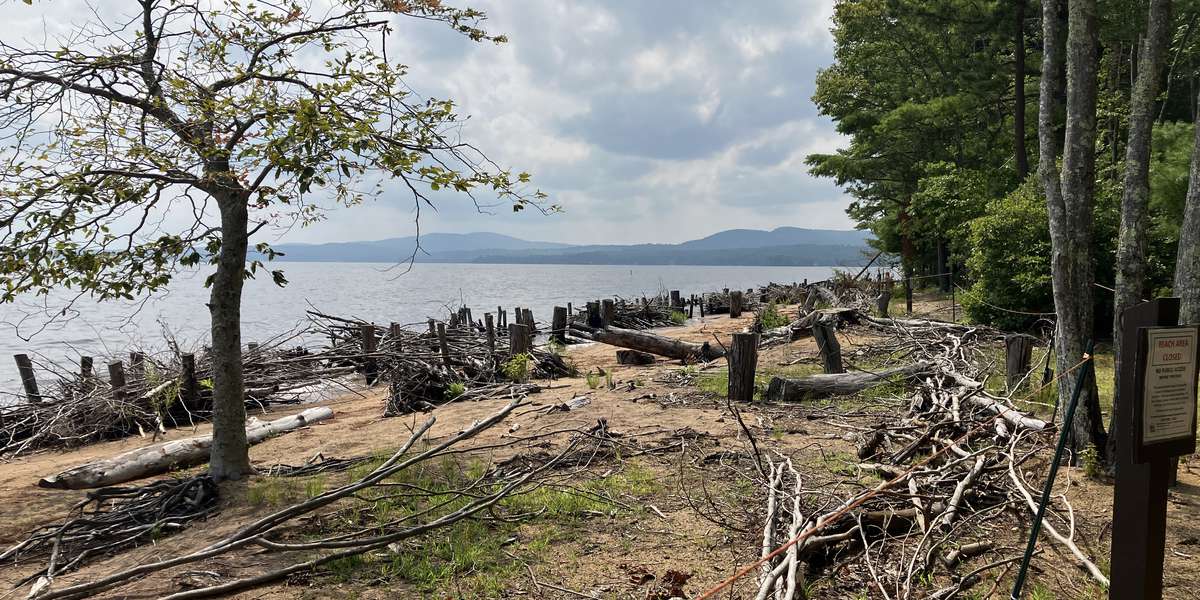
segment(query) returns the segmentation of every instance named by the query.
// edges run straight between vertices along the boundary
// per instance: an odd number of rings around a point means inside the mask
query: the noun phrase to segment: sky
[[[818,115],[811,99],[817,70],[832,63],[832,40],[829,31],[833,0],[710,1],[674,0],[477,0],[468,4],[487,13],[486,30],[508,36],[507,44],[475,43],[437,23],[401,17],[389,41],[389,55],[409,66],[406,84],[421,96],[454,99],[460,115],[470,115],[461,135],[502,166],[532,173],[533,181],[563,212],[547,216],[533,210],[515,214],[505,205],[481,213],[466,198],[442,197],[436,211],[421,211],[421,232],[494,231],[528,239],[576,243],[676,243],[731,228],[797,227],[848,229],[854,226],[844,212],[850,198],[830,180],[810,177],[802,160],[811,152],[831,152],[844,143],[829,120]],[[384,195],[361,206],[333,211],[324,222],[272,235],[274,243],[369,240],[414,234],[412,198],[397,184]],[[10,27],[37,32],[44,25],[27,13]],[[99,2],[119,7],[118,0]]]

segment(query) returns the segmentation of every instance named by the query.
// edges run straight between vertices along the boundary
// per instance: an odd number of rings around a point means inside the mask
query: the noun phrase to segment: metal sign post
[[[1163,298],[1133,306],[1122,313],[1120,390],[1112,435],[1116,438],[1112,547],[1110,600],[1161,600],[1168,489],[1173,457],[1194,452],[1196,435],[1197,331],[1196,326],[1178,327],[1179,298]]]

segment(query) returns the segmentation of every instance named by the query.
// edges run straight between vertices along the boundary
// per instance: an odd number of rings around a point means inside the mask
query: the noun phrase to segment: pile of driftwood
[[[792,379],[775,377],[765,395],[768,400],[800,403],[817,397],[854,394],[879,386],[888,386],[867,397],[887,410],[878,412],[856,407],[839,412],[835,405],[819,408],[823,421],[838,423],[854,442],[857,463],[845,466],[859,473],[854,482],[809,481],[787,455],[760,461],[753,476],[763,487],[765,500],[758,598],[802,598],[806,575],[837,570],[837,584],[845,589],[874,589],[883,597],[951,598],[981,583],[987,575],[998,582],[1002,573],[1022,556],[1010,533],[1025,527],[1036,510],[1033,491],[1041,482],[1028,480],[1034,464],[1045,460],[1054,425],[1020,411],[1011,395],[989,392],[984,383],[993,365],[998,331],[935,321],[880,319],[855,309],[815,311],[809,322],[835,318],[844,327],[861,329],[893,364],[849,373],[835,373]],[[1076,542],[1077,526],[1072,508],[1061,495],[1047,513],[1043,529],[1074,558],[1077,567],[1101,584],[1108,584],[1104,575]],[[862,477],[877,477],[877,483],[862,484]]]

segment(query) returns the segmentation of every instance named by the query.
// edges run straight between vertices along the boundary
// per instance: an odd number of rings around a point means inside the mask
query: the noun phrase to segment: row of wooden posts
[[[129,382],[134,381],[142,381],[145,377],[145,354],[141,352],[129,352],[129,374],[127,374],[124,361],[119,360],[108,363],[107,368],[114,401],[123,402],[128,399]],[[181,367],[180,397],[186,407],[193,408],[199,406],[200,386],[196,369],[195,354],[185,353],[180,355]],[[41,403],[42,396],[31,359],[28,355],[23,353],[14,355],[26,399],[32,403]],[[83,381],[94,378],[94,357],[81,355],[79,363],[79,376]],[[146,394],[153,394],[152,390]]]

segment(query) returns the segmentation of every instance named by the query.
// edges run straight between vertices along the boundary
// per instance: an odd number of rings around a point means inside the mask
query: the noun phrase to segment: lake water
[[[477,318],[501,305],[510,311],[516,306],[532,308],[537,321],[549,321],[553,306],[613,296],[638,297],[676,288],[685,295],[728,288],[743,289],[767,283],[826,279],[834,272],[832,267],[641,266],[416,264],[411,267],[368,263],[297,263],[275,263],[285,271],[289,284],[282,288],[273,285],[268,276],[246,282],[243,305],[243,340],[247,342],[269,338],[302,325],[309,307],[334,315],[359,318],[384,324],[394,321],[423,327],[427,317],[445,318],[447,306],[469,305]],[[199,348],[207,338],[209,322],[203,272],[179,275],[167,292],[138,303],[77,300],[65,317],[60,312],[68,296],[62,293],[36,302],[28,299],[13,305],[0,305],[0,393],[21,391],[12,354],[26,352],[40,363],[54,362],[73,370],[80,355],[124,355],[132,344],[152,351],[165,348],[164,330],[170,331],[184,348]],[[97,369],[104,372],[98,357]]]

